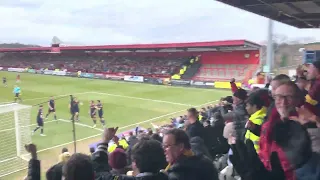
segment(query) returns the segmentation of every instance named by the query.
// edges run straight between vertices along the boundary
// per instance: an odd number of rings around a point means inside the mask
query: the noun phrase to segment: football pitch
[[[73,151],[72,137],[72,127],[68,105],[70,101],[69,95],[74,95],[82,104],[80,107],[80,122],[76,124],[77,152],[89,153],[89,144],[100,140],[102,128],[101,124],[97,120],[97,128],[92,128],[93,123],[89,114],[89,101],[94,100],[101,100],[104,108],[104,115],[107,127],[119,127],[121,132],[140,126],[145,128],[152,127],[151,123],[156,124],[160,124],[164,122],[170,122],[170,118],[183,114],[189,107],[201,107],[216,103],[223,96],[232,94],[227,90],[207,89],[176,87],[114,81],[53,76],[30,74],[21,74],[21,82],[19,85],[22,91],[22,104],[33,106],[31,112],[31,123],[28,127],[30,132],[36,127],[36,117],[38,109],[38,104],[43,103],[44,107],[44,116],[48,110],[47,102],[52,95],[56,98],[56,112],[58,120],[55,121],[52,114],[45,120],[44,129],[45,137],[40,136],[38,131],[32,136],[32,140],[37,146],[39,159],[41,160],[42,174],[44,174],[48,168],[57,162],[62,147],[68,147],[70,151]],[[14,97],[12,92],[15,84],[16,73],[0,72],[0,77],[7,77],[8,81],[8,87],[0,86],[0,103],[8,102],[12,102]],[[4,142],[0,141],[1,148],[12,148],[12,155],[15,154],[15,145],[14,130],[11,135],[8,129],[15,127],[5,127],[0,125],[0,136],[13,136],[12,142]],[[0,178],[2,180],[22,179],[27,171],[23,170],[8,176]],[[10,156],[10,151],[9,154],[0,154],[0,160]],[[13,167],[12,172],[18,170]]]

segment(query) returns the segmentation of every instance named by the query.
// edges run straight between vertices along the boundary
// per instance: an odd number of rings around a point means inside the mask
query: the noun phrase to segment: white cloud
[[[0,39],[3,42],[16,42],[48,45],[53,36],[58,36],[62,41],[69,42],[75,42],[81,44],[116,44],[139,43],[177,42],[198,41],[208,41],[232,39],[247,39],[253,41],[260,42],[266,39],[267,21],[265,18],[234,8],[212,0],[203,0],[199,1],[189,0],[164,0],[160,1],[140,0],[131,1],[125,0],[96,0],[92,1],[82,0],[57,0],[53,1],[45,0],[0,0],[0,16],[6,18],[1,18]],[[287,35],[292,38],[299,37],[313,37],[320,39],[320,30],[302,30],[278,23],[275,23],[275,33]]]

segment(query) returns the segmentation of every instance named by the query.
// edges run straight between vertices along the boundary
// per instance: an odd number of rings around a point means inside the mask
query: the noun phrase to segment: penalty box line
[[[145,123],[154,121],[161,118],[173,115],[187,110],[185,109],[183,109],[181,110],[166,114],[156,117],[143,121],[142,121],[135,123],[124,126],[119,127],[119,130],[134,126]],[[70,142],[69,142],[61,144],[51,147],[43,149],[37,151],[38,153],[53,149],[68,145],[73,143],[73,141],[72,141]],[[80,142],[86,140],[97,137],[103,135],[100,133],[95,135],[94,135],[83,138],[76,140],[76,142]],[[211,101],[195,106],[196,108],[200,107],[220,101],[218,100],[213,100],[215,101]],[[77,123],[77,125],[80,125],[85,127],[89,127],[92,129],[93,129],[91,126],[80,123]],[[103,131],[103,129],[95,128],[96,130]],[[65,121],[70,122],[67,120],[63,120],[59,119],[59,121]]]
[[[72,95],[70,94],[75,95],[79,95],[93,93],[91,92],[81,92],[79,93],[74,93],[72,94],[72,93],[60,95],[53,95],[51,96],[58,97],[62,97]],[[47,97],[32,98],[27,99],[23,99],[22,103],[27,101],[31,101],[36,100],[47,99],[51,97],[49,96],[45,96]],[[3,104],[12,103],[12,101],[8,102],[0,102],[0,104]]]

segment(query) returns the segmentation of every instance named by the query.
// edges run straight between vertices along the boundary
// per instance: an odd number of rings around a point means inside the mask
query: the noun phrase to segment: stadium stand
[[[248,78],[252,77],[257,68],[259,64],[259,51],[236,51],[234,52],[216,52],[206,53],[201,55],[201,60],[202,66],[199,71],[193,79],[196,80],[209,81],[224,80],[228,80],[236,76],[236,80],[239,81],[248,80]]]
[[[228,80],[235,76],[237,81],[241,81],[251,77],[256,70],[259,64],[259,54],[255,51],[250,52],[240,51],[233,51],[235,52],[203,53],[198,57],[192,57],[183,55],[171,57],[166,54],[162,56],[155,56],[147,54],[136,56],[132,54],[113,55],[100,53],[87,53],[83,54],[79,53],[63,53],[59,54],[51,53],[6,53],[0,57],[0,62],[3,67],[14,67],[40,69],[66,69],[69,71],[79,71],[93,73],[122,73],[130,75],[159,75],[164,77],[168,77],[171,75],[180,71],[180,75],[182,79],[190,79],[206,81]]]
[[[122,56],[112,56],[104,54],[99,53],[75,54],[63,54],[41,53],[8,53],[0,57],[0,61],[2,66],[25,68],[42,69],[66,69],[70,71],[94,72],[99,73],[103,72],[106,73],[121,73],[139,75],[157,75],[168,76],[172,74],[177,71],[177,70],[185,60],[190,58],[182,57],[174,57],[162,56],[155,57],[146,55],[144,56],[136,56],[127,54]]]
[[[175,75],[179,76],[178,79],[197,80],[209,81],[230,79],[235,74],[238,80],[249,78],[249,72],[255,71],[255,64],[259,64],[259,51],[260,45],[246,40],[227,40],[225,41],[201,42],[183,43],[149,44],[115,45],[91,46],[67,46],[59,47],[59,44],[53,43],[51,47],[11,48],[1,48],[0,65],[4,67],[13,67],[39,69],[66,69],[69,71],[78,71],[92,73],[120,73],[128,75],[136,75],[158,77],[162,77],[166,78]],[[230,67],[226,65],[231,63]]]

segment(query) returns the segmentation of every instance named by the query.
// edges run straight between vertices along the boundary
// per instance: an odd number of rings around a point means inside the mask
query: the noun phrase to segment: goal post
[[[1,104],[0,107],[0,178],[21,170],[27,168],[30,157],[29,153],[25,150],[24,145],[32,143],[31,136],[31,126],[30,122],[31,118],[31,110],[32,106],[24,105],[16,103],[12,103],[10,104]]]

